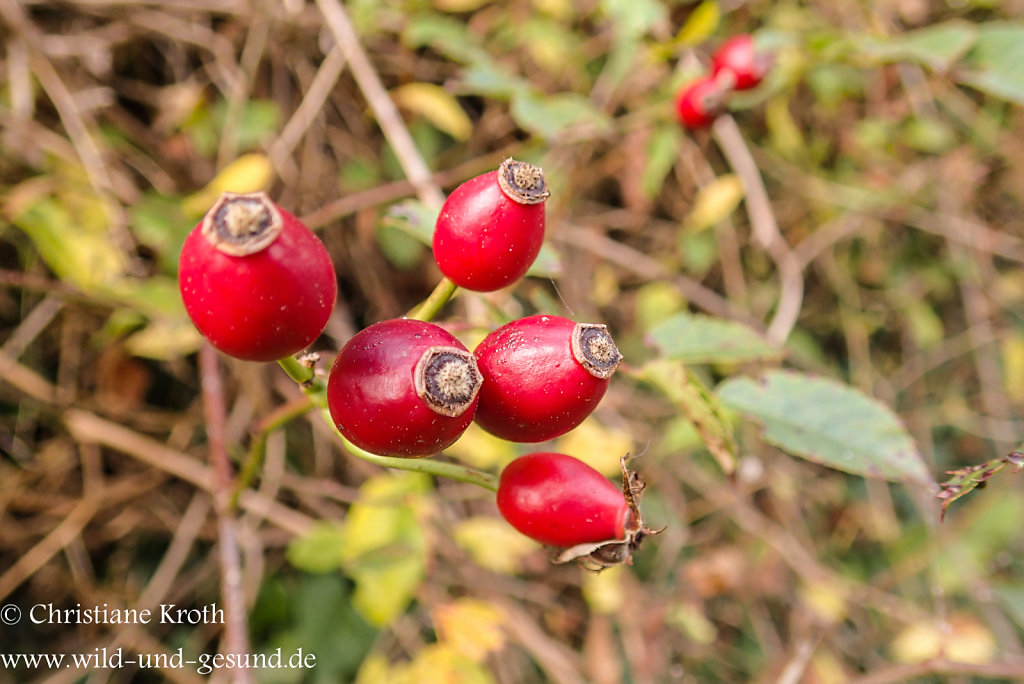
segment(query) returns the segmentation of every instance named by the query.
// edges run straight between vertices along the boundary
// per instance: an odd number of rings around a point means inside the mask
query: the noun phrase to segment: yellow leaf
[[[986,626],[973,616],[965,615],[951,615],[945,624],[929,621],[923,621],[910,624],[897,636],[892,645],[893,658],[900,662],[909,664],[921,662],[942,656],[951,661],[964,663],[981,664],[989,662],[995,657],[998,647],[994,637]]]
[[[432,684],[494,684],[494,679],[484,666],[465,657],[446,644],[432,644],[420,650],[412,661],[403,667],[395,668],[391,677],[385,684],[421,684],[425,682]]]
[[[998,646],[993,635],[983,623],[974,617],[965,615],[955,615],[948,618],[949,631],[946,635],[945,654],[950,661],[963,663],[982,664],[991,662],[997,653]]]
[[[704,0],[691,14],[676,36],[675,42],[681,46],[691,46],[701,43],[714,33],[720,21],[721,13],[718,3],[714,0]]]
[[[622,584],[622,578],[623,566],[614,566],[597,573],[589,572],[583,574],[581,587],[583,595],[592,611],[603,614],[613,614],[621,608],[625,601],[625,593]]]
[[[407,110],[422,116],[440,130],[461,141],[468,138],[472,130],[472,123],[453,95],[437,85],[426,83],[409,83],[393,89],[391,94],[396,103]]]
[[[474,11],[478,9],[489,2],[489,0],[433,0],[432,3],[435,9],[445,12],[457,13]]]
[[[422,557],[403,554],[397,558],[382,558],[370,564],[346,568],[355,583],[355,589],[352,595],[352,605],[371,625],[383,626],[391,622],[404,611],[424,576],[424,565]]]
[[[361,665],[356,679],[355,684],[380,684],[394,681],[390,674],[390,665],[385,657],[377,653],[370,653],[363,661]]]
[[[99,199],[93,195],[79,194],[70,188],[62,188],[60,194],[37,198],[36,202],[28,206],[20,205],[18,214],[11,217],[11,222],[25,233],[33,242],[37,252],[60,279],[88,293],[104,292],[124,277],[124,259],[111,238],[108,223]]]
[[[418,536],[409,534],[410,529],[418,529],[415,513],[412,507],[412,499],[417,495],[428,490],[430,486],[428,476],[410,472],[394,473],[388,472],[369,479],[360,486],[358,499],[350,508],[344,522],[343,528],[346,539],[344,560],[353,560],[371,551],[408,539],[414,539],[422,544]]]
[[[580,459],[603,474],[610,477],[621,476],[620,458],[633,449],[633,441],[631,435],[623,430],[605,428],[595,417],[590,417],[575,429],[557,440],[557,450]]]
[[[802,587],[801,596],[804,603],[820,616],[831,622],[838,623],[846,617],[846,605],[845,592],[840,586],[824,581],[808,583]]]
[[[515,458],[516,454],[515,447],[509,442],[489,434],[473,422],[455,444],[446,449],[445,453],[473,467],[484,469],[489,469],[505,465]],[[475,347],[466,345],[471,349]]]
[[[942,635],[937,625],[930,621],[911,623],[900,633],[892,643],[892,656],[898,662],[910,664],[925,661],[936,657],[940,654],[942,645]]]
[[[190,321],[180,319],[158,318],[153,320],[141,330],[130,335],[125,342],[127,350],[135,356],[159,360],[175,360],[198,350],[202,342],[202,338]]]
[[[684,229],[694,232],[706,229],[727,218],[737,207],[745,194],[741,179],[736,174],[727,174],[717,178],[707,185],[700,189],[695,199],[694,207],[684,222]]]
[[[502,520],[487,516],[477,516],[459,522],[454,529],[454,539],[457,545],[469,552],[479,566],[503,574],[513,574],[520,570],[524,556],[540,548],[539,544],[519,533]]]
[[[397,617],[407,606],[425,574],[426,541],[418,517],[422,507],[421,494],[430,488],[429,478],[421,474],[404,472],[399,474],[387,473],[369,479],[360,487],[358,500],[350,508],[342,527],[343,542],[340,552],[343,568],[356,584],[352,602],[357,611],[373,625],[384,625]]]
[[[268,157],[258,153],[251,153],[242,156],[227,165],[202,189],[183,200],[183,209],[187,215],[194,217],[202,216],[224,192],[245,193],[263,191],[268,187],[273,177],[273,168]]]
[[[686,636],[697,643],[706,645],[714,642],[717,637],[717,628],[706,616],[704,611],[698,603],[685,602],[674,605],[670,610],[668,617],[668,622]]]
[[[617,301],[621,293],[618,270],[610,264],[603,262],[599,262],[594,266],[590,297],[594,306],[601,307],[612,305]]]
[[[572,0],[533,0],[532,3],[535,9],[554,18],[567,22],[571,20],[575,14],[574,9],[574,4]]]
[[[850,673],[845,671],[841,661],[832,652],[823,650],[819,648],[812,657],[809,669],[810,677],[805,677],[804,681],[812,681],[818,684],[842,684],[851,680]]]
[[[1003,364],[1003,374],[1004,386],[1009,397],[1015,401],[1024,401],[1024,336],[1016,333],[1002,341],[1001,349]]]
[[[497,607],[484,601],[470,598],[464,598],[436,607],[432,613],[433,622],[441,644],[449,646],[456,652],[477,663],[483,662],[489,653],[500,651],[506,642],[503,630],[504,615]]]
[[[780,96],[769,100],[765,105],[765,118],[772,145],[779,153],[788,158],[795,158],[808,149],[800,128],[793,118],[789,108],[790,101],[788,97]]]

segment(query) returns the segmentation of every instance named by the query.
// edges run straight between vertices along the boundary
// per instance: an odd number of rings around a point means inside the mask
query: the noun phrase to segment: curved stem
[[[347,451],[357,458],[381,466],[401,470],[424,473],[429,475],[447,478],[480,486],[496,493],[498,485],[498,479],[496,475],[458,464],[438,461],[427,458],[406,458],[383,456],[373,454],[362,449],[353,444],[338,432],[327,410],[322,412],[324,418],[335,430]]]
[[[279,407],[258,422],[252,429],[252,440],[236,480],[232,500],[232,506],[236,505],[243,491],[250,486],[262,464],[265,445],[270,434],[292,420],[302,415],[311,409],[319,405],[312,394],[307,395]]]
[[[304,387],[308,387],[317,380],[314,367],[303,363],[293,356],[288,356],[277,360],[279,365],[291,379]]]
[[[440,310],[452,297],[457,289],[456,285],[446,277],[444,276],[428,297],[419,305],[407,314],[407,318],[423,321],[430,321],[438,314]]]

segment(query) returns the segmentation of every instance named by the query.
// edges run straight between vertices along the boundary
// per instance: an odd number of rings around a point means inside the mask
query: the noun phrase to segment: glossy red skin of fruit
[[[712,56],[712,74],[716,79],[724,72],[729,71],[735,79],[731,87],[736,90],[745,90],[753,88],[760,84],[767,69],[767,63],[758,57],[753,39],[749,34],[741,34],[727,39],[715,52]]]
[[[434,257],[442,273],[457,285],[466,289],[483,292],[493,291],[512,284],[524,276],[540,251],[545,232],[545,208],[543,203],[521,204],[508,197],[499,186],[497,171],[491,171],[471,179],[456,188],[444,203],[438,217],[433,238]]]
[[[503,517],[519,532],[541,543],[565,549],[581,544],[625,539],[625,529],[628,506],[622,492],[610,481],[589,465],[571,456],[550,452],[537,452],[514,459],[501,473],[497,494],[497,505]]]
[[[700,129],[710,126],[722,111],[722,88],[709,74],[691,82],[680,90],[675,101],[677,119],[686,127],[692,129]]]
[[[576,323],[563,317],[548,315],[535,315],[513,321],[499,328],[486,337],[473,352],[484,378],[475,419],[480,426],[496,436],[515,442],[538,442],[558,437],[580,424],[596,407],[605,393],[610,381],[590,374],[572,354],[571,337]]]
[[[328,382],[327,397],[330,414],[340,432],[356,446],[375,454],[404,457],[420,457],[434,454],[455,442],[472,421],[477,397],[465,412],[455,417],[443,416],[434,411],[416,392],[414,376],[415,367],[424,353],[432,347],[451,347],[466,350],[459,340],[437,325],[412,319],[392,319],[373,324],[353,336],[339,353],[332,367]]]
[[[179,288],[187,313],[199,331],[215,348],[228,355],[244,360],[266,362],[286,357],[307,348],[323,332],[334,306],[337,294],[336,276],[328,252],[316,235],[289,212],[278,208],[283,221],[282,231],[269,246],[253,254],[234,256],[221,251],[201,232],[202,222],[186,236],[179,262]]]

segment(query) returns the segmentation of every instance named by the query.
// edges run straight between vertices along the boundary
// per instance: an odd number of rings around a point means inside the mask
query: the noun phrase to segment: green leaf
[[[912,61],[923,64],[940,71],[945,71],[968,51],[978,37],[977,26],[961,20],[952,20],[946,22],[887,38],[865,38],[859,46],[862,53],[879,59],[884,62]]]
[[[656,0],[602,0],[600,4],[601,9],[610,19],[619,40],[626,40],[638,38],[665,20],[667,9],[664,4]]]
[[[976,43],[965,59],[969,71],[957,74],[958,80],[989,94],[1024,105],[1024,23],[1016,22],[991,22],[981,26]]]
[[[485,60],[481,60],[474,63],[463,72],[460,81],[460,92],[464,92],[495,99],[507,100],[517,96],[527,95],[533,92],[533,88],[529,82],[501,66]]]
[[[1024,627],[1024,586],[1017,584],[1005,584],[994,587],[994,592],[1002,604],[1008,615],[1012,617],[1019,627]]]
[[[641,178],[641,185],[646,196],[653,199],[660,194],[666,178],[671,171],[678,157],[680,147],[683,137],[680,127],[676,123],[660,126],[655,130],[648,141],[646,149],[646,162]]]
[[[486,51],[481,47],[470,32],[466,22],[434,13],[422,13],[409,18],[402,33],[402,40],[407,46],[415,49],[429,46],[451,59],[462,64],[473,64],[488,61],[490,58]]]
[[[563,93],[551,95],[539,95],[531,93],[520,93],[512,98],[511,113],[516,122],[525,129],[548,140],[557,138],[570,128],[581,126],[588,126],[604,132],[611,126],[607,115],[595,108],[588,99],[575,93]]]
[[[792,454],[822,465],[856,475],[931,484],[932,479],[911,437],[895,414],[884,404],[834,380],[787,371],[777,370],[766,373],[757,379],[735,378],[724,382],[718,389],[718,397],[726,405],[763,424],[765,440]]]
[[[307,572],[316,573],[323,573],[338,569],[341,564],[342,553],[345,543],[345,535],[341,526],[332,522],[321,521],[315,524],[303,535],[293,539],[287,548],[287,558],[292,565]]]
[[[12,223],[24,232],[32,241],[39,255],[60,279],[90,294],[102,291],[124,277],[124,259],[111,239],[107,222],[97,198],[83,195],[74,197],[70,191],[66,194],[56,197],[44,197],[12,218]]]
[[[780,358],[783,354],[782,350],[771,345],[749,327],[738,322],[687,313],[679,313],[659,323],[648,331],[649,337],[665,358],[682,361],[690,364],[705,363],[730,363]]]

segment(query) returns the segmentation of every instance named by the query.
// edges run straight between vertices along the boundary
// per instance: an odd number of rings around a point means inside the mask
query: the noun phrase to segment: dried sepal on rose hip
[[[511,284],[523,277],[538,255],[544,238],[545,222],[545,201],[550,195],[542,170],[534,165],[507,158],[498,169],[473,178],[458,186],[445,201],[438,216],[433,237],[433,254],[441,272],[455,284],[469,290],[485,292],[496,290]]]
[[[578,425],[591,414],[601,400],[622,357],[605,325],[575,322],[559,316],[535,315],[513,321],[493,331],[473,351],[484,380],[475,421],[491,434],[515,442],[540,442],[560,436]]]
[[[638,474],[627,469],[628,455],[619,460],[622,473],[622,491],[589,465],[569,455],[552,452],[538,452],[515,459],[503,471],[499,480],[497,503],[502,516],[521,533],[544,544],[562,549],[553,559],[556,564],[575,560],[584,568],[597,571],[615,565],[631,563],[632,555],[645,537],[662,532],[646,528],[639,509],[640,499],[645,486]]]
[[[741,34],[732,37],[723,42],[713,54],[711,60],[712,76],[718,81],[737,91],[752,89],[761,83],[773,64],[774,58],[771,52],[759,50],[753,37],[748,34]]]
[[[294,216],[272,202],[264,192],[242,194],[224,193],[186,238],[179,260],[179,288],[187,313],[199,331],[215,348],[233,357],[253,361],[273,361],[299,352],[312,343],[323,331],[332,312],[337,294],[336,276],[328,253],[316,235]]]
[[[421,457],[436,453],[453,444],[472,422],[482,378],[472,354],[450,333],[434,324],[410,319],[392,319],[371,325],[353,336],[338,354],[329,375],[327,393],[329,412],[340,432],[355,445],[374,454],[403,457]]]

